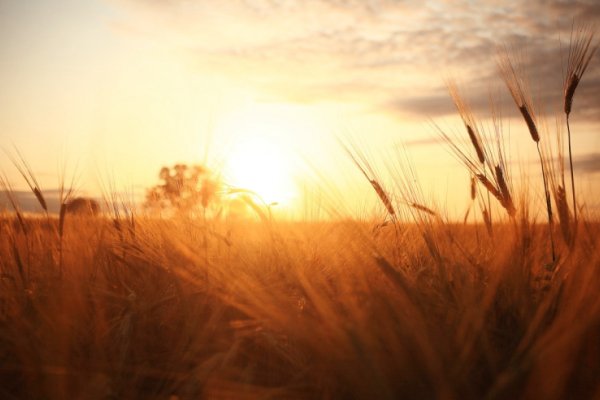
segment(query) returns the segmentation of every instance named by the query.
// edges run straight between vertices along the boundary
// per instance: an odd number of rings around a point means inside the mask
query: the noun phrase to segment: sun
[[[223,158],[221,164],[225,183],[235,187],[250,190],[258,194],[266,204],[278,203],[277,211],[294,212],[298,205],[304,186],[296,183],[306,180],[305,173],[306,148],[314,149],[315,137],[323,136],[324,126],[321,116],[308,107],[285,103],[261,102],[250,98],[238,104],[233,105],[230,110],[219,118],[216,131],[224,145],[219,151]]]
[[[283,147],[262,138],[244,138],[235,145],[227,159],[225,169],[225,176],[227,183],[235,187],[250,190],[258,194],[264,202],[268,204],[272,203],[285,204],[291,201],[295,194],[290,157],[285,151]]]

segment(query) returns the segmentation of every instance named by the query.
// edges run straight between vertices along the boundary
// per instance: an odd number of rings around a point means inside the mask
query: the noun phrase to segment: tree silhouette
[[[100,205],[96,199],[85,197],[76,197],[66,203],[65,204],[65,211],[73,215],[82,216],[99,216],[101,209]]]
[[[171,210],[181,212],[192,212],[201,208],[205,210],[213,203],[217,201],[217,197],[218,182],[214,179],[209,171],[205,167],[198,165],[188,166],[184,164],[176,164],[172,168],[166,167],[162,167],[158,176],[161,183],[147,190],[145,205],[147,209],[158,210]]]

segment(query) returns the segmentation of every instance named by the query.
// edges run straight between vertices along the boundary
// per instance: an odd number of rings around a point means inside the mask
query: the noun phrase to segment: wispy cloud
[[[600,15],[600,4],[595,1],[520,1],[450,2],[441,0],[432,2],[378,0],[366,1],[323,0],[317,1],[250,0],[193,2],[178,0],[151,2],[137,0],[123,0],[118,3],[135,11],[123,23],[134,26],[137,31],[178,49],[198,73],[219,75],[266,92],[273,96],[304,101],[353,100],[380,105],[389,112],[430,116],[452,112],[443,83],[444,77],[451,75],[461,77],[472,96],[474,110],[487,108],[490,82],[497,82],[496,57],[498,46],[505,43],[525,48],[526,69],[532,72],[534,88],[542,104],[549,104],[561,94],[561,66],[558,40],[567,41],[573,18],[592,21]],[[581,118],[598,121],[600,101],[595,94],[600,84],[600,54],[597,54],[584,79],[584,84],[576,99]]]
[[[29,190],[25,191],[15,190],[11,194],[15,199],[21,209],[27,212],[42,212],[42,209],[35,195]],[[59,189],[49,190],[44,191],[44,196],[50,212],[58,212],[60,208]],[[0,210],[5,209],[12,209],[6,193],[4,191],[0,191]]]
[[[588,173],[596,173],[600,172],[600,153],[592,153],[580,157],[574,160],[574,166],[575,170],[577,170]]]

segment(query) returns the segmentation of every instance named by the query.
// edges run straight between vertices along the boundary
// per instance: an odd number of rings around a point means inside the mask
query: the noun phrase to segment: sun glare
[[[225,158],[223,167],[224,177],[227,184],[256,192],[267,203],[277,203],[283,206],[292,206],[293,201],[298,195],[296,179],[300,174],[300,159],[306,149],[306,143],[315,143],[314,135],[323,135],[326,126],[317,112],[310,108],[281,103],[264,103],[248,100],[245,104],[239,105],[229,113],[222,116],[218,129],[219,136],[229,138],[229,145],[223,148]]]
[[[274,203],[287,204],[293,197],[295,191],[291,171],[290,161],[286,157],[282,148],[261,138],[249,138],[237,144],[228,158],[225,170],[227,183],[235,187],[250,190],[256,193],[267,203]]]

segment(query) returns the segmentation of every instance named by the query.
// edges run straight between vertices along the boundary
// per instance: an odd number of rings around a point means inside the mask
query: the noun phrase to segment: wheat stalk
[[[505,48],[499,56],[498,64],[501,76],[524,120],[525,121],[532,139],[537,143],[540,139],[536,121],[536,116],[531,98],[528,93],[526,82],[522,79],[522,74],[516,70],[513,60]]]
[[[437,213],[435,211],[428,207],[421,204],[415,203],[416,202],[412,202],[408,204],[410,205],[409,206],[415,209],[435,217],[439,217]]]
[[[485,175],[481,174],[477,174],[476,176],[477,178],[483,185],[488,191],[491,194],[503,205],[503,198],[501,192],[496,188],[495,184],[490,181]]]
[[[14,195],[14,192],[10,183],[6,176],[4,174],[0,174],[0,188],[4,192],[10,203],[12,207],[15,212],[17,219],[21,228],[24,233],[27,233],[27,226],[25,222],[24,218],[17,201]]]
[[[383,204],[390,215],[394,216],[395,215],[395,211],[391,202],[388,196],[385,192],[382,187],[376,180],[373,179],[369,180],[369,181],[374,189],[380,200]]]
[[[488,232],[489,236],[493,236],[493,228],[490,216],[488,210],[484,207],[482,210],[482,215],[484,222],[485,225]]]
[[[516,211],[508,186],[505,180],[503,171],[500,165],[496,165],[495,170],[496,177],[502,198],[501,202],[504,207],[507,211],[510,216],[513,217]]]
[[[396,212],[389,197],[379,182],[375,178],[375,174],[365,157],[349,148],[345,143],[340,143],[353,162],[367,180],[369,182],[389,214],[392,218],[396,218]]]
[[[470,141],[476,153],[478,161],[482,164],[484,164],[486,159],[484,149],[482,143],[481,136],[477,128],[477,125],[473,114],[470,108],[460,94],[455,82],[453,81],[448,81],[447,83],[448,89],[457,110],[465,126]]]
[[[573,209],[575,226],[577,226],[578,219],[573,167],[570,122],[570,116],[572,109],[574,95],[580,81],[588,66],[590,61],[598,47],[598,44],[591,45],[596,31],[592,27],[586,26],[579,27],[575,33],[573,24],[571,32],[568,57],[567,62],[567,68],[563,83],[564,97],[564,112],[566,116],[566,122],[568,134],[568,145]]]
[[[555,191],[554,194],[561,231],[564,239],[566,243],[571,244],[572,242],[572,238],[570,226],[570,215],[566,192],[564,187],[559,185]]]
[[[575,92],[594,54],[598,47],[598,44],[592,44],[595,34],[595,28],[588,26],[582,26],[576,30],[573,25],[571,32],[569,49],[567,63],[567,68],[563,83],[564,97],[564,111],[568,118],[572,110],[573,100]]]
[[[14,151],[16,152],[17,156],[16,158],[6,151],[6,153],[11,161],[25,181],[36,198],[38,202],[46,214],[48,216],[48,209],[46,201],[43,195],[38,182],[35,177],[31,168],[22,155],[19,151],[18,148],[14,147]]]
[[[470,180],[470,197],[473,202],[476,198],[477,192],[477,182],[475,178],[475,176],[471,175]]]
[[[544,160],[540,147],[540,138],[537,126],[536,117],[534,111],[533,102],[528,91],[528,87],[522,75],[521,68],[518,73],[513,60],[506,49],[499,56],[498,64],[502,78],[525,122],[527,126],[532,139],[536,143],[542,174],[549,228],[553,266],[556,260],[553,232],[552,206],[548,186],[548,178]]]

